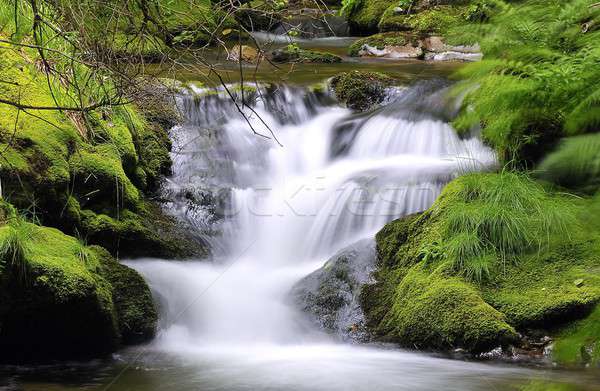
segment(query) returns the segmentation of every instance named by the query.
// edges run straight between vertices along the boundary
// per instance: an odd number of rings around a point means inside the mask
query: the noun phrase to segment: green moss
[[[118,332],[115,326],[115,315],[112,302],[112,292],[110,284],[96,273],[99,263],[96,253],[81,245],[76,239],[69,237],[54,229],[36,226],[25,222],[16,222],[11,225],[0,228],[0,242],[4,243],[15,235],[23,249],[23,265],[16,269],[14,264],[5,264],[4,271],[0,275],[0,289],[7,301],[0,308],[0,321],[2,328],[0,335],[0,345],[6,353],[5,358],[31,359],[34,351],[38,360],[51,352],[60,344],[59,352],[69,355],[85,354],[88,349],[92,355],[108,351],[115,347],[118,341]],[[1,261],[7,262],[6,256]]]
[[[365,34],[378,32],[378,25],[381,17],[388,8],[397,4],[397,1],[387,0],[363,0],[355,10],[348,15],[348,20],[350,24],[351,28],[354,33],[358,33]]]
[[[139,256],[148,256],[170,258],[184,258],[194,256],[204,256],[204,246],[190,233],[181,228],[173,218],[165,215],[158,205],[146,202],[139,205],[139,209],[136,213],[126,209],[121,210],[118,218],[114,218],[104,214],[97,214],[90,210],[81,210],[80,214],[82,231],[86,233],[89,241],[100,245],[106,248],[114,254],[119,253],[124,253],[134,257]]]
[[[131,240],[123,237],[126,246],[118,247],[123,235],[137,234],[131,238],[151,238],[148,252],[162,244],[165,248],[156,250],[161,254],[190,254],[192,245],[181,240],[163,239],[160,232],[177,230],[173,221],[161,217],[156,224],[146,210],[144,196],[157,188],[161,177],[170,173],[171,162],[169,154],[170,146],[167,130],[179,120],[170,87],[145,84],[139,86],[145,90],[144,97],[132,105],[106,107],[83,115],[76,113],[64,114],[55,110],[20,111],[9,105],[0,105],[0,176],[4,196],[17,207],[40,223],[59,228],[69,233],[87,237],[90,242],[106,245],[115,253],[126,255]],[[0,79],[13,80],[18,84],[0,83],[0,93],[4,97],[18,99],[24,104],[50,106],[54,104],[45,76],[30,61],[38,56],[35,51],[26,49],[27,53],[5,49],[0,60]],[[59,100],[66,95],[63,84],[58,83],[52,88]],[[107,216],[103,224],[90,224],[89,214]],[[175,249],[175,243],[182,246],[179,250]],[[107,236],[98,232],[111,232]]]
[[[592,305],[600,300],[600,275],[598,271],[598,255],[600,251],[599,244],[595,239],[581,242],[558,246],[549,251],[522,257],[518,264],[508,265],[503,272],[490,283],[481,287],[482,293],[487,302],[506,315],[510,323],[520,329],[536,327],[536,328],[551,329],[556,325],[584,316]],[[578,286],[579,281],[583,284]]]
[[[381,265],[386,266],[392,266],[397,263],[397,254],[403,244],[405,244],[413,227],[412,226],[418,219],[421,214],[414,214],[391,222],[385,225],[376,235],[378,258]]]
[[[552,355],[553,359],[562,364],[576,365],[587,364],[597,365],[600,361],[600,306],[597,306],[590,315],[584,319],[574,323],[567,328],[561,331],[554,345]]]
[[[443,34],[450,29],[456,26],[467,23],[467,8],[462,6],[437,6],[429,8],[417,13],[405,14],[398,14],[393,11],[398,6],[394,3],[385,10],[378,25],[380,31],[398,31],[409,30],[418,35],[433,34]]]
[[[75,238],[65,235],[56,229],[38,226],[15,219],[0,228],[0,291],[4,299],[0,305],[0,345],[3,349],[3,359],[42,359],[47,356],[58,357],[75,357],[81,355],[95,355],[111,351],[119,344],[122,333],[125,340],[133,340],[133,335],[151,336],[157,319],[148,288],[138,274],[117,262],[104,250],[98,247],[87,247]],[[14,252],[19,248],[18,263]]]
[[[118,262],[113,258],[102,248],[95,246],[94,250],[99,256],[101,265],[99,272],[112,285],[113,301],[118,318],[118,324],[122,342],[126,344],[143,342],[154,336],[158,317],[149,288],[142,277],[134,270]]]
[[[489,305],[479,295],[477,289],[459,278],[447,276],[443,269],[431,270],[421,264],[410,267],[381,268],[377,274],[378,283],[363,290],[361,294],[361,302],[370,328],[380,338],[420,349],[438,349],[447,350],[461,347],[473,352],[487,351],[495,347],[508,344],[515,341],[517,336],[514,330],[506,321],[504,316]]]
[[[361,111],[368,110],[381,102],[385,96],[385,89],[394,83],[394,79],[382,73],[354,71],[338,74],[332,78],[330,84],[334,91],[338,100],[345,103],[348,107],[354,110]]]
[[[386,46],[402,46],[413,42],[413,37],[405,33],[395,32],[389,32],[385,33],[381,33],[369,36],[369,37],[358,39],[349,46],[348,53],[351,56],[358,56],[363,45],[367,45],[382,50]]]
[[[287,47],[273,51],[271,54],[271,59],[273,62],[284,63],[290,62],[305,63],[337,63],[342,61],[341,57],[325,52],[302,49],[295,45],[288,45]]]
[[[75,183],[74,190],[80,199],[85,198],[87,203],[98,206],[102,209],[118,208],[122,205],[129,206],[135,206],[140,197],[139,191],[131,182],[125,173],[119,153],[112,144],[103,144],[98,146],[78,150],[70,158],[69,162]]]

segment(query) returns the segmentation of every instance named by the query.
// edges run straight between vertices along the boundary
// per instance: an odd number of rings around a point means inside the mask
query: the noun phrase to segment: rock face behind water
[[[324,266],[302,279],[292,288],[290,296],[294,302],[303,311],[323,330],[334,333],[345,339],[365,340],[367,336],[363,328],[364,316],[358,300],[361,288],[365,283],[369,282],[371,272],[374,268],[376,257],[375,244],[372,239],[364,239],[342,250],[328,260]]]

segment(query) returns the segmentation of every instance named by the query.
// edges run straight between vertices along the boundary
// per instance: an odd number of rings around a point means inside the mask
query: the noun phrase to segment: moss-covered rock
[[[154,336],[158,318],[150,290],[142,277],[134,270],[118,262],[101,247],[95,246],[94,248],[100,259],[100,266],[99,273],[111,284],[113,304],[117,315],[117,322],[122,344],[138,343],[148,340]]]
[[[384,338],[399,342],[407,346],[415,346],[419,348],[430,348],[447,350],[459,347],[475,352],[487,351],[498,346],[505,346],[518,340],[516,332],[506,321],[504,316],[484,301],[474,287],[459,278],[448,277],[438,270],[434,271],[424,270],[421,265],[416,265],[408,270],[395,290],[392,306],[382,320],[377,330]]]
[[[447,5],[434,6],[423,10],[417,13],[397,13],[395,5],[390,5],[382,15],[378,25],[380,31],[410,31],[417,35],[436,34],[443,34],[450,29],[459,25],[467,23],[467,18],[468,8],[463,6]]]
[[[342,61],[341,57],[330,53],[325,52],[302,49],[295,46],[289,46],[284,48],[273,51],[270,56],[272,61],[278,63],[286,63],[290,62],[303,63],[338,63]]]
[[[47,358],[67,358],[98,355],[110,352],[118,346],[123,335],[124,341],[134,341],[132,335],[139,335],[138,340],[151,337],[156,323],[156,315],[148,288],[136,272],[118,263],[103,249],[85,246],[75,238],[67,236],[55,229],[33,225],[13,216],[12,222],[0,226],[0,345],[2,349],[2,360],[43,360]],[[104,274],[107,267],[112,268],[110,273]]]
[[[388,8],[396,5],[397,2],[392,0],[363,0],[358,8],[352,11],[348,17],[351,33],[355,35],[365,35],[377,33],[379,31],[378,27],[381,17]]]
[[[462,347],[477,352],[516,341],[516,330],[526,333],[531,329],[542,329],[551,334],[557,327],[587,316],[595,304],[600,302],[600,241],[596,225],[587,223],[588,230],[584,234],[579,228],[594,210],[585,200],[586,213],[580,213],[575,201],[553,194],[527,178],[518,174],[503,173],[499,174],[470,174],[455,180],[449,184],[431,208],[422,214],[408,217],[388,224],[377,235],[379,267],[375,275],[377,283],[363,289],[362,300],[369,326],[378,337],[424,348],[444,349]],[[593,333],[588,325],[582,333]]]
[[[87,238],[88,243],[105,245],[112,253],[121,255],[190,256],[194,245],[198,245],[182,233],[173,220],[166,217],[156,205],[146,199],[159,186],[160,178],[170,172],[171,162],[169,154],[170,144],[167,131],[179,118],[168,86],[146,85],[143,97],[133,104],[105,108],[85,113],[47,110],[31,111],[26,114],[9,105],[0,104],[0,143],[2,150],[0,161],[0,178],[5,198],[44,225],[56,227],[67,233]],[[44,74],[37,69],[31,59],[38,55],[32,49],[25,53],[6,50],[0,61],[0,78],[15,81],[15,85],[2,83],[0,95],[31,105],[52,106],[54,102]]]
[[[354,71],[339,74],[333,77],[330,82],[331,87],[339,101],[345,103],[349,108],[359,111],[364,111],[373,107],[382,102],[385,97],[385,89],[394,84],[395,80],[383,73]]]
[[[600,306],[596,306],[589,316],[584,319],[574,323],[559,332],[558,336],[553,348],[552,355],[553,359],[561,364],[574,365],[589,365],[598,366],[600,363]]]

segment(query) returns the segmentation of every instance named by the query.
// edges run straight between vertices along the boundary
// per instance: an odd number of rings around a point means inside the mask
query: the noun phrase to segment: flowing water
[[[338,105],[327,93],[314,93],[302,87],[255,86],[250,90],[236,91],[237,104],[223,91],[196,90],[179,98],[186,122],[172,130],[174,171],[164,188],[171,201],[166,210],[188,225],[212,251],[212,259],[175,262],[152,259],[127,262],[146,277],[159,305],[161,316],[159,335],[152,343],[120,352],[113,360],[68,367],[79,376],[65,376],[60,367],[42,380],[22,372],[26,389],[60,389],[81,388],[121,390],[457,390],[515,389],[532,379],[560,379],[590,384],[579,374],[574,377],[566,373],[481,362],[467,362],[398,349],[393,346],[357,345],[315,329],[291,303],[287,296],[294,283],[324,264],[330,255],[360,239],[370,237],[388,221],[429,208],[445,184],[457,175],[476,170],[485,170],[495,165],[494,154],[475,137],[460,139],[447,122],[454,108],[443,99],[444,83],[428,82],[392,90],[385,106],[360,116]]]

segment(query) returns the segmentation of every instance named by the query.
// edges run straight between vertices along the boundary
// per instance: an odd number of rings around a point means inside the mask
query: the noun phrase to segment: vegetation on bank
[[[199,14],[210,14],[205,7],[186,10],[193,2],[168,2],[157,8],[154,2],[126,3],[87,1],[85,8],[72,1],[0,3],[0,298],[0,332],[1,360],[35,360],[96,355],[112,351],[122,343],[140,342],[154,336],[157,317],[148,286],[137,272],[119,263],[112,256],[142,256],[183,257],[201,253],[203,249],[151,200],[163,176],[171,171],[170,144],[167,132],[179,118],[168,87],[139,73],[144,59],[132,60],[130,56],[145,55],[145,45],[137,46],[134,41],[161,39],[163,45],[173,45],[174,34],[186,20],[177,16],[184,12],[195,19]],[[126,40],[131,44],[126,54],[119,45]],[[152,6],[152,10],[137,9],[144,4]]]
[[[402,31],[375,35],[362,41],[384,46],[384,40],[399,37],[442,35],[451,44],[480,44],[485,60],[465,66],[456,75],[457,82],[451,95],[463,102],[453,125],[464,136],[481,133],[483,140],[495,150],[504,169],[498,173],[466,175],[451,182],[433,206],[422,214],[390,223],[377,235],[379,258],[376,284],[364,288],[362,300],[370,329],[380,338],[426,349],[450,349],[461,347],[476,352],[516,342],[516,332],[526,336],[549,335],[555,338],[552,359],[565,364],[597,364],[600,335],[596,320],[600,298],[600,211],[598,202],[600,149],[600,108],[596,81],[600,79],[600,6],[592,0],[553,1],[549,0],[511,2],[493,1],[465,2],[448,6],[459,19],[444,21],[442,29],[427,22],[427,15],[443,10],[442,6],[418,8],[426,2],[412,2],[414,9],[399,15],[393,29]],[[409,26],[409,19],[420,21]],[[447,299],[449,294],[462,300]]]
[[[382,338],[421,348],[451,349],[461,347],[474,352],[481,352],[517,341],[515,330],[526,334],[530,329],[541,329],[550,332],[574,319],[585,317],[600,300],[600,275],[597,271],[600,248],[600,230],[581,230],[589,217],[587,209],[596,200],[580,200],[545,189],[522,174],[504,172],[497,174],[469,174],[451,182],[431,208],[422,214],[408,217],[389,224],[377,235],[380,268],[376,274],[377,283],[363,290],[362,297],[369,325]],[[579,339],[593,347],[600,335],[596,334]],[[588,327],[584,332],[595,330]]]
[[[105,249],[97,246],[87,246],[77,239],[66,235],[56,229],[36,225],[23,220],[12,206],[3,201],[0,205],[0,310],[0,345],[2,352],[2,361],[81,357],[110,352],[121,343],[131,343],[146,340],[154,335],[157,316],[149,289],[140,275],[131,269],[118,263]]]
[[[48,45],[42,55],[32,42],[32,15],[25,5],[19,16],[19,31],[14,30],[14,21],[7,6],[2,6],[1,37],[7,42],[1,43],[0,74],[0,93],[2,98],[16,104],[0,104],[0,174],[4,199],[16,206],[32,221],[58,228],[69,234],[85,238],[89,243],[104,245],[115,254],[140,255],[138,248],[171,256],[190,254],[175,226],[167,217],[155,216],[158,209],[145,197],[157,188],[160,177],[170,172],[169,141],[166,131],[178,119],[174,104],[164,97],[166,87],[149,84],[135,92],[144,98],[132,101],[120,88],[129,87],[112,81],[110,70],[88,68],[84,61],[68,64],[70,44],[59,37],[43,42]],[[143,79],[127,81],[144,85]],[[62,110],[45,109],[55,107],[66,108]],[[51,31],[40,29],[49,36]]]

